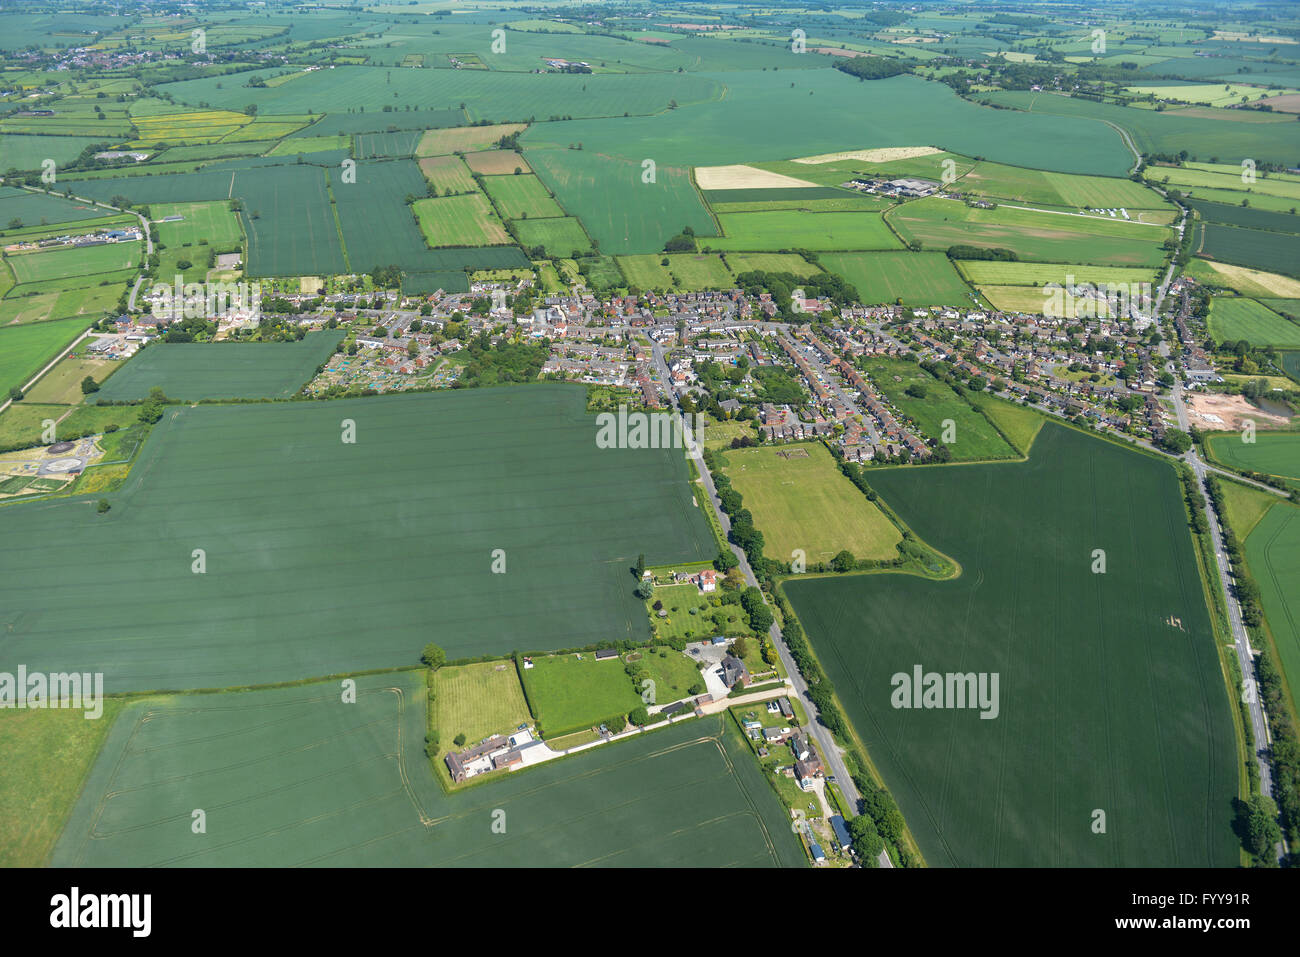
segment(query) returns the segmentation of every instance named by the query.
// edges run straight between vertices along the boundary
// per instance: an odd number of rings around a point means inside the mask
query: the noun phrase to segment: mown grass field
[[[592,653],[583,653],[581,658],[573,654],[550,656],[533,656],[534,668],[523,670],[522,677],[528,700],[534,710],[544,736],[548,738],[582,730],[629,712],[643,704],[618,656],[597,662]],[[610,730],[623,730],[620,725]]]
[[[787,253],[737,252],[728,254],[726,258],[728,267],[737,275],[751,271],[760,271],[776,273],[788,273],[804,278],[817,274],[821,269],[797,254]]]
[[[0,867],[38,867],[45,866],[67,818],[77,800],[83,783],[113,722],[123,705],[122,699],[105,699],[101,717],[89,720],[81,710],[0,710],[0,757],[6,772],[0,776]]]
[[[1235,866],[1239,856],[1231,825],[1239,774],[1230,706],[1176,477],[1166,463],[1053,424],[1042,429],[1027,463],[875,470],[871,484],[917,535],[961,564],[961,577],[944,582],[890,574],[791,581],[784,586],[826,670],[930,866]],[[975,709],[895,709],[893,675],[910,674],[918,663],[926,672],[999,674],[998,716],[983,720]],[[1106,550],[1107,572],[1091,574],[1093,549]],[[1106,812],[1106,834],[1092,832],[1095,809]]]
[[[520,243],[526,250],[540,245],[550,257],[565,257],[576,251],[586,252],[591,249],[591,243],[578,219],[571,217],[519,220],[512,222]]]
[[[38,292],[27,296],[24,291],[32,287],[14,287],[0,303],[0,332],[6,327],[32,323],[41,323],[55,319],[70,319],[85,315],[91,320],[100,318],[115,306],[126,286],[124,282],[114,282],[104,286],[96,285]]]
[[[1036,411],[996,397],[986,393],[968,393],[969,399],[998,429],[1016,449],[1022,455],[1027,455],[1045,420],[1042,414]]]
[[[501,138],[524,130],[524,124],[505,124],[493,126],[459,127],[428,130],[417,144],[415,154],[420,157],[472,152],[491,149]]]
[[[11,388],[23,386],[41,367],[89,326],[89,320],[72,318],[17,326],[0,329],[0,396],[7,397]]]
[[[892,304],[897,301],[907,305],[971,305],[971,291],[945,254],[937,252],[886,251],[870,252],[827,253],[819,258],[824,269],[839,275],[856,288],[861,302],[865,304]]]
[[[419,168],[429,182],[438,189],[440,194],[449,189],[454,193],[477,191],[478,188],[470,173],[470,169],[461,157],[452,155],[424,158],[419,161]]]
[[[791,210],[720,214],[718,218],[725,235],[722,239],[699,239],[700,246],[728,250],[752,250],[756,251],[801,248],[813,250],[855,250],[896,249],[902,246],[877,212],[841,212],[807,213]]]
[[[511,240],[504,226],[482,194],[471,194],[433,199],[429,198],[417,200],[412,207],[419,221],[421,230],[430,248],[508,244]]]
[[[120,365],[120,369],[91,397],[91,401],[127,401],[145,399],[153,387],[161,387],[168,398],[188,400],[242,398],[283,398],[294,394],[330,356],[344,335],[338,331],[321,331],[307,334],[301,341],[282,343],[155,343]]]
[[[548,384],[312,403],[170,406],[144,446],[122,491],[108,495],[113,511],[96,515],[93,497],[0,509],[0,625],[5,632],[0,669],[104,671],[109,691],[226,687],[413,664],[428,641],[439,643],[450,659],[645,636],[645,616],[627,570],[642,552],[650,563],[711,560],[717,547],[691,495],[681,451],[597,448],[595,417],[586,413],[584,387]],[[53,573],[78,601],[51,603],[41,585]],[[131,584],[146,577],[160,589],[144,604]],[[206,574],[191,571],[195,548],[206,550]],[[507,574],[492,573],[495,549],[504,549]],[[345,443],[345,419],[355,424],[355,443]]]
[[[440,668],[434,675],[433,684],[434,697],[432,727],[439,732],[441,744],[445,749],[455,749],[454,738],[459,734],[465,734],[467,743],[471,745],[495,733],[510,733],[522,723],[531,723],[531,717],[514,662],[508,660],[501,662],[486,662]]]
[[[564,212],[535,175],[488,176],[484,178],[484,187],[503,217],[509,219],[563,217]]]
[[[1170,233],[1166,228],[1107,219],[1097,216],[999,207],[991,210],[977,209],[943,198],[930,198],[907,203],[887,214],[890,223],[908,242],[919,242],[924,248],[945,250],[954,245],[1010,249],[1027,261],[1158,267],[1165,255],[1161,245]]]
[[[970,260],[961,262],[958,268],[971,282],[983,285],[1041,287],[1049,282],[1064,286],[1071,276],[1075,283],[1108,284],[1151,283],[1157,278],[1153,270],[1137,267],[1103,267],[1056,263],[1007,262]]]
[[[242,241],[242,234],[237,215],[229,209],[229,203],[209,202],[208,203],[158,204],[150,207],[156,238],[169,246],[188,246],[197,247],[202,243],[223,251],[238,247]],[[162,222],[165,218],[174,215],[182,216],[183,220],[176,222]],[[202,258],[206,264],[206,253]]]
[[[1017,457],[1017,453],[997,432],[986,418],[946,384],[939,381],[909,360],[874,357],[867,360],[867,368],[873,382],[903,414],[915,421],[925,436],[938,440],[942,438],[945,429],[944,422],[951,420],[955,427],[955,441],[948,445],[954,461],[968,461]],[[924,399],[908,395],[906,391],[911,385],[925,390]]]
[[[9,254],[7,260],[19,284],[59,280],[74,285],[90,285],[99,281],[98,274],[113,273],[133,268],[138,264],[143,253],[143,244],[137,241],[68,248],[52,248],[31,252]]]
[[[1300,348],[1300,324],[1290,321],[1254,300],[1236,297],[1216,297],[1212,300],[1208,323],[1210,335],[1219,342],[1244,339],[1257,347],[1274,346],[1280,348]]]
[[[804,855],[758,768],[726,733],[719,715],[527,770],[504,773],[484,785],[447,795],[436,782],[423,751],[425,727],[424,678],[419,671],[357,678],[358,702],[343,705],[338,682],[246,693],[145,699],[130,705],[117,720],[51,859],[54,866],[538,866],[799,866]],[[205,808],[207,833],[201,840],[176,823],[176,808]],[[489,841],[496,810],[504,811],[508,836]],[[182,776],[159,776],[159,767],[184,768]]]
[[[75,358],[70,355],[62,360],[39,380],[25,396],[24,401],[70,405],[78,404],[85,398],[80,385],[87,375],[101,384],[109,375],[120,367],[121,363],[113,360],[82,357]]]
[[[844,548],[863,559],[885,559],[897,556],[896,545],[903,539],[900,530],[841,473],[829,453],[821,444],[789,445],[725,451],[726,472],[765,539],[765,554],[777,561],[789,563],[796,548],[804,552],[808,564],[828,561]],[[807,451],[807,457],[796,457],[799,451]],[[781,453],[795,453],[788,458]]]

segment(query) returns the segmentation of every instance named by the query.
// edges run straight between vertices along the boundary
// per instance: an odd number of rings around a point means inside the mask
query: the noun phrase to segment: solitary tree
[[[436,670],[444,664],[446,660],[446,655],[444,650],[439,646],[433,643],[428,643],[424,648],[421,657],[421,661],[431,669]]]

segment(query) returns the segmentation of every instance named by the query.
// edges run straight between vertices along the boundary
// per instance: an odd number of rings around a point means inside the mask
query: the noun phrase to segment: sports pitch
[[[711,559],[717,549],[690,492],[681,450],[598,449],[596,418],[585,412],[585,388],[550,384],[310,403],[168,407],[107,514],[98,515],[90,496],[0,510],[0,537],[8,544],[0,558],[0,671],[24,663],[34,670],[102,671],[109,691],[230,687],[412,664],[427,641],[442,644],[450,658],[575,646],[647,635],[644,606],[634,597],[628,569],[642,552],[651,564]],[[343,443],[346,421],[355,423],[355,444]],[[205,573],[194,573],[195,549],[203,549]],[[499,548],[506,572],[491,571]]]
[[[301,340],[289,343],[154,344],[123,364],[92,398],[112,402],[145,399],[153,387],[160,387],[169,398],[187,400],[243,398],[249,399],[287,397],[293,395],[333,353],[343,334],[337,331],[310,332]]]
[[[772,791],[721,715],[698,720],[529,770],[504,773],[495,780],[449,797],[436,785],[423,750],[425,716],[423,675],[417,671],[358,678],[356,704],[344,704],[338,682],[256,692],[143,699],[127,707],[115,723],[52,857],[54,866],[537,866],[799,866],[805,858]],[[205,833],[192,833],[194,810],[205,813]]]
[[[1234,866],[1239,856],[1231,826],[1239,773],[1228,697],[1176,479],[1167,464],[1056,425],[1043,426],[1027,463],[876,470],[871,484],[921,538],[961,563],[961,577],[943,582],[887,574],[788,582],[785,588],[848,712],[931,866]],[[999,674],[999,715],[988,721],[969,709],[895,709],[891,676],[920,664],[926,671]],[[1106,551],[1106,572],[1093,574],[1094,549]],[[1094,833],[1097,809],[1105,813],[1105,833]]]

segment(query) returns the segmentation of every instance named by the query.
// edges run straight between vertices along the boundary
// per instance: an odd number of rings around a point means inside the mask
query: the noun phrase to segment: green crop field
[[[527,250],[540,245],[550,257],[567,257],[575,251],[586,252],[591,249],[591,243],[578,220],[573,217],[517,220],[512,223],[520,244]]]
[[[1261,604],[1277,651],[1278,662],[1289,686],[1293,702],[1300,694],[1300,509],[1286,504],[1277,504],[1266,512],[1245,540],[1244,547],[1249,568],[1259,587]]]
[[[1300,277],[1300,236],[1268,230],[1248,229],[1213,223],[1205,223],[1198,226],[1199,238],[1193,246],[1197,253],[1209,258]]]
[[[1165,258],[1161,245],[1170,233],[1166,228],[1084,215],[999,207],[991,210],[971,208],[946,199],[932,198],[905,203],[888,214],[889,223],[908,241],[918,242],[929,248],[946,249],[953,245],[1010,248],[1026,261],[1070,262],[1157,267]]]
[[[1277,476],[1286,479],[1300,489],[1300,433],[1277,433],[1260,431],[1256,433],[1253,442],[1245,442],[1239,434],[1217,434],[1206,437],[1209,450],[1214,459],[1228,467],[1244,471],[1253,471]]]
[[[998,433],[987,419],[947,385],[930,375],[910,360],[875,357],[866,360],[866,367],[873,382],[904,415],[912,419],[925,435],[936,440],[942,439],[945,421],[951,420],[955,427],[955,441],[949,445],[953,461],[968,461],[1017,457],[1016,452]],[[913,385],[925,390],[925,398],[915,398],[905,391]]]
[[[348,259],[354,270],[367,271],[382,265],[397,265],[407,270],[429,269],[432,256],[406,202],[407,197],[427,196],[427,185],[417,165],[410,159],[401,160],[364,162],[358,165],[356,182],[343,182],[341,168],[331,171],[331,189]],[[433,203],[455,202],[451,200],[426,200]]]
[[[736,257],[730,255],[725,262],[718,254],[686,253],[617,257],[618,264],[629,284],[643,290],[672,291],[695,291],[709,289],[730,288],[734,282],[733,271],[727,267],[735,264]],[[808,264],[801,257],[773,255],[773,259],[794,259],[807,268]],[[669,261],[667,266],[661,265],[665,258]],[[777,266],[782,264],[774,261],[772,265]]]
[[[118,717],[52,856],[54,866],[536,866],[540,860],[551,866],[799,866],[805,857],[763,775],[718,715],[531,769],[502,773],[487,784],[448,796],[435,782],[423,751],[425,720],[423,675],[410,672],[357,678],[357,703],[343,705],[337,682],[232,695],[177,696],[132,702]],[[188,824],[196,807],[206,812],[206,833],[196,837]],[[497,810],[505,813],[506,837],[491,833]]]
[[[503,224],[482,194],[474,194],[417,200],[412,207],[418,219],[425,239],[431,247],[452,247],[509,244],[510,239]]]
[[[921,538],[961,563],[957,580],[932,581],[910,576],[873,575],[788,582],[784,587],[845,707],[931,866],[1235,866],[1239,855],[1231,824],[1239,774],[1229,702],[1176,477],[1166,463],[1055,425],[1042,428],[1027,463],[873,470],[871,484]],[[999,674],[998,717],[985,721],[975,709],[895,709],[893,675],[911,675],[918,664],[927,672]],[[1106,574],[1092,574],[1094,548],[1107,552]],[[1106,834],[1093,833],[1096,809],[1106,812]]]
[[[503,217],[509,219],[563,217],[564,213],[535,175],[488,176],[483,179],[484,187]]]
[[[1197,158],[1250,156],[1258,162],[1294,163],[1300,143],[1300,125],[1294,128],[1285,122],[1256,122],[1258,115],[1243,111],[1216,110],[1159,112],[1094,102],[1090,100],[1043,92],[1006,91],[982,95],[992,102],[1037,114],[1048,114],[1086,124],[1085,129],[1093,131],[1103,123],[1110,123],[1129,132],[1140,152],[1174,154],[1186,149],[1194,162]],[[1225,61],[1206,58],[1205,63],[1232,69]],[[1050,162],[1025,164],[1050,168]],[[991,158],[997,158],[995,153],[984,152]]]
[[[146,399],[152,387],[161,387],[168,398],[187,400],[242,398],[246,399],[287,397],[298,391],[334,351],[344,335],[338,331],[309,332],[303,340],[285,343],[158,343],[146,348],[125,363],[92,399],[110,402]]]
[[[442,746],[454,748],[453,739],[463,733],[470,745],[496,733],[509,733],[524,723],[531,723],[531,717],[514,661],[506,660],[442,667],[434,674],[432,727],[439,732]]]
[[[114,273],[136,267],[143,253],[143,244],[137,241],[67,248],[52,248],[34,252],[9,254],[7,260],[19,284],[58,280],[67,285],[93,285],[102,278],[99,274]]]
[[[0,509],[0,605],[6,641],[0,648],[0,671],[24,661],[32,670],[103,670],[110,690],[221,687],[413,663],[429,640],[441,644],[452,658],[646,636],[646,621],[627,570],[641,552],[653,563],[709,560],[717,548],[687,485],[684,455],[671,449],[599,449],[583,386],[541,385],[318,402],[169,407],[144,447],[122,492],[109,496],[113,511],[97,516],[92,498],[73,498],[35,509],[20,505]],[[41,585],[53,571],[77,601],[51,603]],[[144,577],[159,588],[145,604],[131,584]],[[206,550],[206,575],[192,572],[193,549]],[[491,572],[500,548],[507,573]],[[356,443],[344,442],[350,420]]]
[[[15,220],[29,226],[45,223],[63,223],[104,218],[111,211],[59,196],[22,190],[12,187],[0,187],[0,222],[7,227]],[[10,138],[6,136],[6,147]]]
[[[643,704],[618,657],[597,661],[592,653],[583,653],[580,659],[574,654],[533,657],[533,667],[522,671],[525,692],[537,718],[542,734],[548,738],[563,736],[624,715]],[[610,730],[623,730],[621,723]]]
[[[88,320],[74,318],[16,326],[0,329],[0,397],[7,397],[10,389],[23,386],[44,364],[55,356],[89,326]]]
[[[342,245],[330,206],[325,170],[311,165],[288,165],[248,169],[218,175],[230,181],[231,195],[243,197],[242,221],[247,239],[246,274],[252,277],[295,275],[322,276],[345,272]]]
[[[860,559],[887,559],[897,557],[896,545],[903,539],[900,530],[841,473],[829,453],[820,443],[725,451],[726,472],[765,539],[765,554],[778,562],[790,562],[794,551],[803,550],[808,565],[828,561],[845,548]]]
[[[815,250],[853,250],[898,249],[901,244],[885,224],[879,213],[867,212],[842,212],[810,213],[789,210],[722,214],[718,217],[726,238],[699,240],[701,246],[729,250],[774,250],[796,248]]]
[[[1208,323],[1210,335],[1219,342],[1244,339],[1258,347],[1272,346],[1280,348],[1300,348],[1300,324],[1288,320],[1252,299],[1233,297],[1216,297],[1212,300]]]
[[[857,289],[859,300],[865,304],[892,304],[898,301],[908,305],[971,305],[971,291],[946,255],[939,252],[884,251],[875,252],[826,253],[820,257],[820,263],[826,270],[838,274]]]
[[[599,242],[603,254],[643,254],[662,249],[665,242],[687,225],[701,238],[717,235],[717,227],[691,181],[689,168],[661,163],[655,166],[653,183],[642,181],[647,171],[640,156],[632,158],[581,150],[528,148],[523,155],[567,212],[579,218],[589,234]]]

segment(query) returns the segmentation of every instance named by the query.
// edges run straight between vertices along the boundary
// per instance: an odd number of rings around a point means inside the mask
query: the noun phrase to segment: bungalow
[[[791,728],[787,727],[769,727],[763,729],[763,736],[765,744],[774,745],[779,745],[784,743],[789,740],[793,732]]]
[[[836,839],[842,848],[851,852],[852,846],[852,839],[844,818],[840,815],[834,815],[829,818],[829,822]]]

